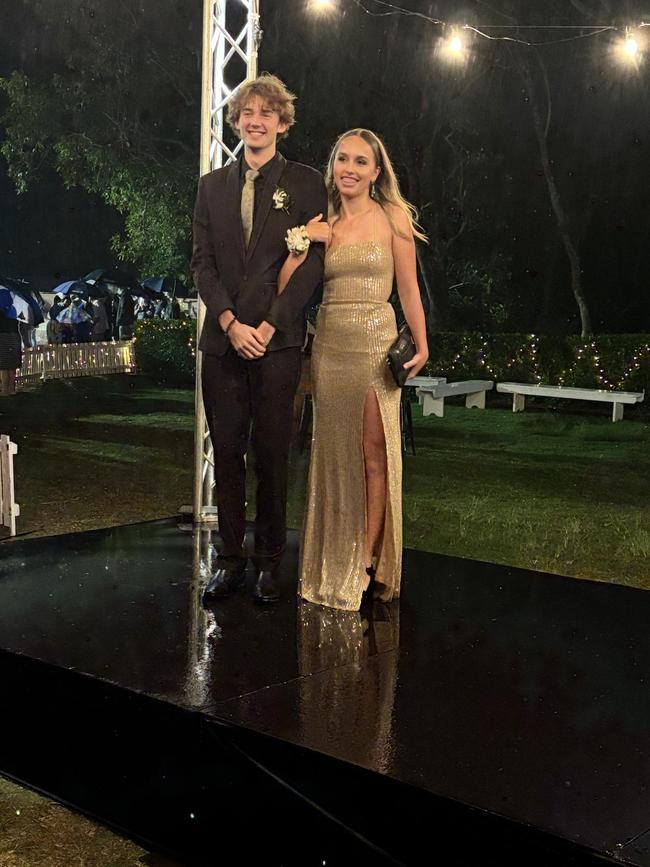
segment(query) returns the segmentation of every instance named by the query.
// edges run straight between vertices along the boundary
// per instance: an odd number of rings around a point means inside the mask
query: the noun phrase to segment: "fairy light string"
[[[610,32],[619,32],[623,31],[627,34],[633,30],[638,30],[650,26],[650,22],[642,21],[634,25],[621,26],[612,24],[502,24],[473,25],[466,23],[460,25],[429,15],[425,13],[382,0],[350,0],[358,8],[369,17],[382,18],[398,16],[418,18],[432,25],[444,28],[452,27],[458,30],[470,31],[483,38],[492,41],[510,42],[533,47],[576,41]],[[533,41],[514,36],[487,33],[488,30],[509,31],[535,30],[542,31],[580,31],[580,33],[559,39]],[[335,0],[322,0],[316,6],[334,9],[336,5]],[[383,11],[370,8],[369,3]]]
[[[505,349],[481,334],[461,335],[459,349],[450,348],[451,356],[447,364],[442,358],[435,362],[436,371],[446,369],[450,374],[473,375],[478,371],[488,373],[492,379],[506,379],[511,376],[524,377],[538,384],[552,380],[562,386],[568,386],[575,382],[581,370],[590,377],[594,376],[600,388],[607,390],[623,390],[630,385],[630,380],[646,363],[650,368],[650,343],[643,343],[633,351],[631,360],[625,362],[619,376],[608,370],[603,359],[605,354],[594,339],[584,341],[572,349],[574,357],[569,366],[564,368],[558,376],[544,376],[545,365],[540,358],[540,336],[535,334],[528,335],[516,346]]]
[[[479,371],[487,374],[494,379],[506,378],[516,372],[517,376],[528,375],[534,383],[542,384],[545,380],[543,363],[540,359],[540,336],[532,333],[525,336],[519,344],[504,353],[503,349],[493,344],[487,334],[460,335],[460,347],[451,349],[451,355],[448,365],[443,362],[436,364],[436,369],[446,368],[450,373],[465,371]],[[601,388],[608,390],[624,390],[633,376],[645,364],[650,365],[650,343],[643,343],[634,350],[631,359],[624,364],[622,373],[618,376],[607,370],[603,359],[604,355],[595,338],[581,343],[573,348],[574,360],[553,380],[560,385],[567,385],[574,382],[580,368],[593,372]],[[162,335],[187,331],[187,320],[166,321],[153,319],[139,323],[135,340],[145,339],[147,334]],[[196,355],[196,342],[193,332],[188,330],[186,345],[192,358]]]

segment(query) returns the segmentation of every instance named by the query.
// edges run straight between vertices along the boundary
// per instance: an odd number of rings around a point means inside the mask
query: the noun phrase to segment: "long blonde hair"
[[[407,216],[413,237],[428,243],[426,235],[418,223],[418,213],[415,207],[402,196],[397,178],[385,146],[379,137],[369,129],[356,128],[343,133],[336,142],[329,157],[325,178],[329,195],[331,210],[336,217],[341,213],[341,197],[334,181],[334,165],[340,146],[345,139],[354,136],[362,138],[371,149],[380,172],[375,182],[372,197],[383,209],[395,234],[404,237],[404,233],[396,227],[391,211],[391,206],[398,208]]]

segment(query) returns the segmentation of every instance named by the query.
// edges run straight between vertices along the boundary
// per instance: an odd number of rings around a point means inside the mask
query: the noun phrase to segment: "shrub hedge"
[[[636,391],[650,390],[650,334],[597,335],[585,340],[574,335],[562,336],[514,334],[440,333],[429,337],[430,358],[425,373],[446,376],[450,381],[472,378],[492,379],[497,381],[540,382],[573,386],[607,388]],[[195,320],[148,320],[136,325],[136,359],[139,371],[152,375],[162,382],[192,384],[195,371]]]
[[[450,380],[474,378],[533,383],[539,382],[571,386],[638,391],[650,388],[650,334],[634,334],[596,335],[586,340],[573,335],[563,336],[512,334],[460,334],[444,333],[429,336],[430,358],[425,371],[430,375],[444,375]]]
[[[196,324],[195,320],[168,320],[152,319],[136,323],[134,334],[136,361],[138,372],[153,376],[158,382],[173,385],[192,385],[195,377],[195,358]]]

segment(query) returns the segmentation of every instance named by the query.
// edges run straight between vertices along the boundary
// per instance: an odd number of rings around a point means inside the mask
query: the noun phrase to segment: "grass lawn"
[[[144,864],[173,867],[172,863],[145,851],[133,842],[37,793],[21,787],[13,782],[0,777],[0,814],[2,818],[2,834],[0,838],[0,867],[27,867],[32,864],[41,867],[60,867],[110,865],[117,867],[140,867]]]
[[[10,434],[20,449],[15,459],[16,499],[22,508],[17,532],[38,535],[56,534],[162,517],[177,514],[179,506],[192,501],[194,397],[190,390],[162,388],[139,376],[114,375],[49,381],[28,388],[12,399],[0,399],[0,433]]]
[[[632,410],[623,422],[612,424],[605,410],[575,415],[575,405],[552,410],[547,400],[542,408],[514,415],[506,404],[480,411],[447,402],[444,419],[423,418],[419,406],[413,406],[416,454],[404,457],[404,543],[408,547],[574,576],[650,588],[650,418]],[[301,522],[308,457],[294,458],[290,492],[289,520],[295,527]]]
[[[407,455],[404,462],[404,545],[453,555],[650,588],[650,417],[630,409],[624,421],[613,425],[604,410],[578,413],[573,405],[553,410],[546,401],[542,408],[514,414],[504,405],[479,411],[448,403],[444,419],[422,418],[419,407],[413,407],[417,456]],[[16,497],[22,508],[18,531],[39,534],[60,533],[177,514],[179,505],[192,501],[193,391],[156,386],[146,378],[121,376],[46,382],[0,404],[0,432],[10,434],[20,447],[16,462]],[[309,454],[292,453],[289,490],[289,525],[301,524]],[[254,485],[248,486],[252,502]]]
[[[552,572],[650,588],[650,419],[638,416],[613,425],[606,414],[576,416],[567,408],[515,414],[506,409],[469,410],[459,406],[449,406],[444,419],[422,418],[418,407],[416,434],[417,456],[405,458],[405,535],[409,546],[476,559],[518,565]]]

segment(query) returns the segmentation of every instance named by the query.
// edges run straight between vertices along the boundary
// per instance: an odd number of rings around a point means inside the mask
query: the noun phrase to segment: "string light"
[[[626,54],[632,58],[635,58],[638,52],[639,48],[637,41],[632,37],[628,35],[625,39],[624,44],[624,50]]]
[[[596,37],[606,33],[619,33],[621,29],[618,25],[608,24],[597,25],[591,24],[568,25],[560,24],[547,25],[527,24],[500,24],[472,25],[465,23],[456,27],[456,31],[467,30],[487,40],[509,42],[534,47],[553,45]],[[379,18],[394,16],[413,17],[423,20],[432,25],[443,27],[451,26],[451,22],[383,0],[349,0],[368,16]],[[633,30],[637,33],[643,28],[650,26],[650,22],[641,21],[633,28],[625,28],[626,38],[621,41],[628,60],[638,61],[640,47],[637,35],[631,35]],[[551,39],[537,40],[524,39],[519,36],[506,35],[524,30],[572,34]],[[461,40],[445,47],[442,55],[449,58],[462,56],[462,52],[466,50]],[[333,6],[332,0],[312,0],[311,7],[316,8],[322,5]],[[499,31],[491,33],[485,31]]]
[[[334,0],[310,0],[309,7],[311,11],[322,14],[325,13],[329,13],[335,11],[336,7]]]
[[[628,26],[625,31],[625,36],[617,41],[613,47],[613,52],[616,60],[626,66],[638,67],[642,57],[642,47],[643,39],[639,28],[631,30]],[[639,27],[647,26],[643,24]]]
[[[188,331],[188,320],[163,320],[154,319],[142,321],[138,324],[134,341],[142,338],[152,331],[155,335],[168,333]],[[196,342],[192,327],[190,326],[186,345],[190,351],[192,357],[196,358]]]
[[[603,389],[623,391],[629,380],[642,366],[646,362],[650,364],[650,344],[646,344],[638,348],[633,354],[632,360],[628,363],[620,377],[614,377],[603,367],[602,354],[594,340],[575,347],[575,360],[568,369],[564,369],[556,379],[557,383],[562,386],[568,382],[573,382],[579,368],[585,365],[593,370],[598,382]],[[500,378],[501,374],[495,370],[495,365],[489,354],[489,343],[480,335],[475,335],[473,339],[481,341],[478,346],[467,337],[462,337],[460,350],[454,354],[448,368],[450,372],[465,368],[474,369],[477,365],[495,378]],[[544,379],[540,369],[539,354],[539,336],[530,334],[527,341],[512,351],[505,363],[506,371],[517,366],[529,371],[535,381],[540,384]]]
[[[467,49],[463,38],[459,30],[452,29],[447,37],[442,40],[437,47],[439,49],[441,57],[448,62],[457,63],[463,63],[467,58]]]

